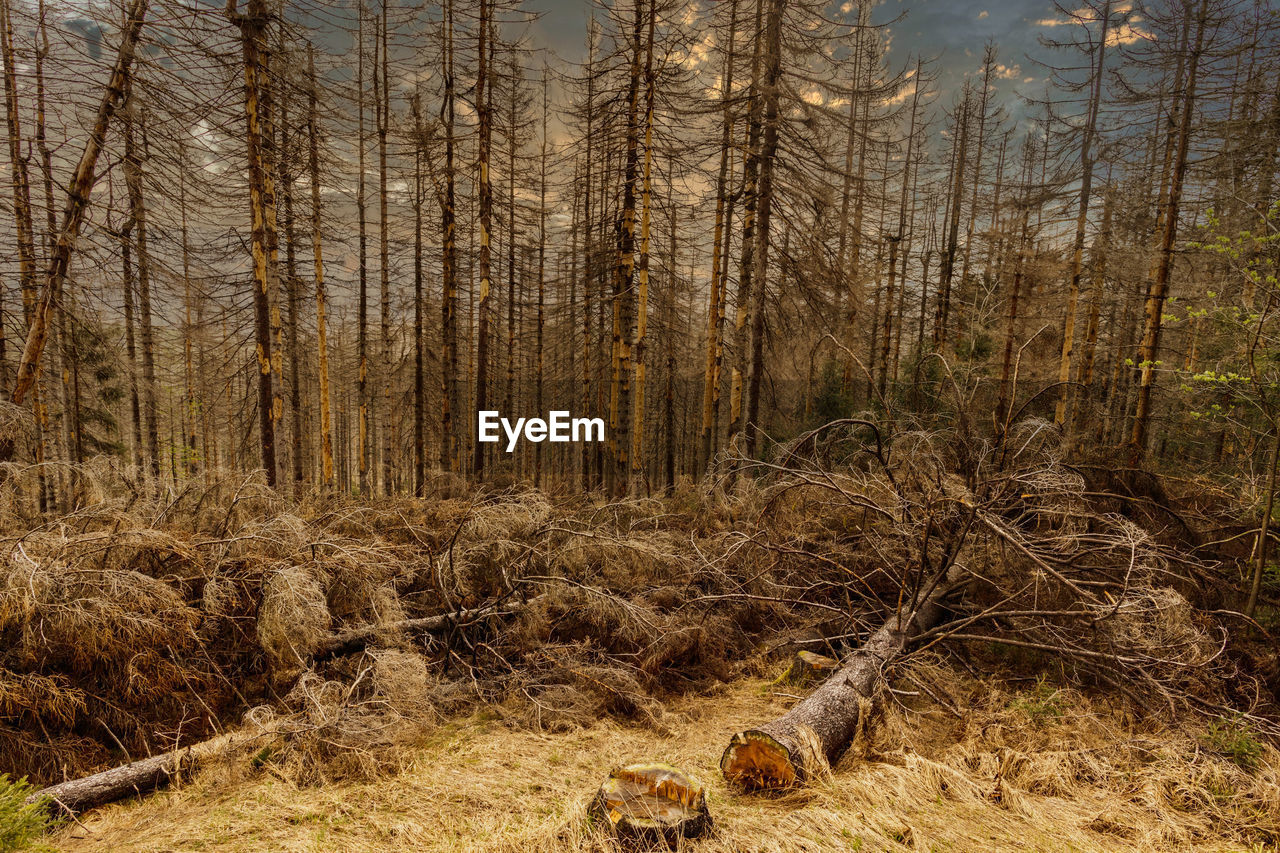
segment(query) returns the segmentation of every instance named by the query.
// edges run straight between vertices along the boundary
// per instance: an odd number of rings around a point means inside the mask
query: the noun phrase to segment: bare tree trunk
[[[1091,87],[1080,151],[1080,162],[1082,172],[1072,256],[1071,276],[1064,325],[1058,380],[1060,384],[1059,397],[1055,410],[1055,424],[1065,428],[1073,394],[1070,379],[1077,309],[1083,266],[1083,256],[1093,175],[1092,145],[1100,106],[1111,6],[1111,1],[1107,0],[1103,7],[1099,40],[1097,44],[1095,64],[1092,69]]]
[[[318,82],[315,73],[313,48],[308,44],[309,89],[308,94],[308,161],[311,195],[311,219],[314,280],[316,304],[318,369],[322,463],[322,477],[325,488],[331,491],[334,487],[334,465],[330,415],[331,407],[326,314],[326,300],[322,244],[322,213],[318,156],[319,142],[319,125],[317,105]]]
[[[1201,0],[1196,19],[1196,33],[1185,74],[1185,91],[1181,101],[1177,143],[1156,273],[1147,291],[1144,330],[1139,356],[1140,381],[1129,449],[1132,464],[1138,464],[1145,454],[1156,362],[1159,357],[1164,305],[1168,292],[1181,198],[1188,162],[1189,145],[1194,114],[1199,67],[1208,20],[1208,0]]]
[[[455,115],[455,93],[453,0],[445,0],[444,15],[445,84],[442,111],[445,140],[445,194],[441,211],[442,227],[442,280],[443,292],[441,305],[443,356],[441,360],[442,380],[442,408],[440,434],[440,465],[444,471],[457,471],[459,466],[456,417],[460,411],[459,368],[457,341],[457,285],[455,155],[454,125]]]
[[[542,79],[542,119],[540,149],[539,210],[539,243],[537,251],[537,306],[535,352],[535,400],[534,411],[541,418],[544,408],[545,356],[544,352],[545,296],[545,262],[547,238],[546,221],[549,102],[547,69],[544,63]],[[543,445],[539,442],[535,447],[534,478],[535,486],[542,487],[543,465]]]
[[[592,228],[591,210],[593,151],[594,78],[596,25],[593,15],[588,22],[588,53],[586,66],[587,84],[587,99],[585,111],[585,121],[583,199],[582,211],[584,238],[583,247],[583,301],[581,405],[584,413],[591,411],[591,379],[593,371],[591,346],[592,300],[594,266],[592,262]],[[581,444],[581,488],[584,493],[590,490],[592,482],[590,471],[591,452],[589,443]]]
[[[765,30],[766,53],[763,86],[764,108],[763,140],[760,156],[760,178],[757,211],[759,219],[752,262],[752,283],[750,301],[750,349],[744,418],[745,455],[755,455],[758,442],[761,387],[764,367],[765,310],[771,220],[772,214],[774,163],[778,146],[780,118],[779,101],[782,62],[781,41],[782,16],[787,0],[771,0]]]
[[[288,110],[290,93],[287,83],[283,78],[279,96],[280,110],[278,156],[277,160],[284,212],[285,254],[286,339],[289,380],[290,459],[292,488],[295,495],[300,495],[305,482],[306,456],[303,438],[303,411],[301,401],[300,368],[302,355],[299,344],[298,325],[299,280],[296,262],[296,237],[293,188],[295,177],[293,170],[294,153],[291,147],[291,130]],[[279,37],[279,56],[285,57],[285,36],[282,28]]]
[[[763,44],[762,29],[765,0],[757,0],[752,35],[753,53],[748,97],[749,101],[746,150],[744,155],[743,196],[743,225],[739,281],[735,303],[734,340],[734,357],[730,383],[730,419],[728,434],[730,439],[743,432],[743,402],[748,346],[748,330],[749,306],[754,267],[755,232],[757,223],[758,181],[760,161],[759,151],[762,129],[761,67]]]
[[[379,218],[380,308],[380,366],[382,374],[382,400],[381,411],[377,421],[381,432],[382,478],[383,495],[391,496],[393,489],[394,414],[392,410],[391,391],[393,368],[390,316],[389,223],[388,198],[387,138],[389,126],[388,34],[388,1],[383,0],[375,50],[374,88],[376,104],[376,128],[378,139],[379,194]]]
[[[656,13],[656,0],[649,0],[644,76],[645,85],[644,154],[642,171],[641,214],[641,234],[638,279],[637,321],[634,351],[634,405],[632,421],[631,467],[628,490],[634,497],[646,492],[644,447],[645,433],[645,409],[648,299],[649,293],[653,142],[655,83],[653,67],[653,53]]]
[[[944,349],[947,340],[952,284],[957,246],[963,183],[967,159],[969,91],[966,85],[963,98],[956,111],[956,148],[953,184],[951,193],[947,241],[941,257],[941,276],[933,335],[934,349],[940,352]]]
[[[1113,200],[1109,184],[1104,191],[1104,206],[1100,237],[1091,259],[1091,288],[1089,310],[1082,356],[1077,368],[1077,383],[1082,401],[1093,403],[1096,396],[1093,389],[1097,347],[1100,325],[1100,314],[1111,236]],[[1084,406],[1078,405],[1074,415],[1074,432],[1079,433],[1085,425],[1088,416]]]
[[[928,594],[914,609],[909,601],[893,614],[835,674],[776,721],[734,734],[722,757],[719,767],[727,780],[751,788],[777,789],[805,782],[816,757],[809,754],[812,745],[821,752],[821,760],[833,765],[849,746],[859,727],[867,724],[863,712],[871,708],[884,677],[884,668],[905,652],[914,636],[939,623],[945,612],[940,603],[951,588],[940,576],[927,584]]]
[[[357,34],[356,41],[357,63],[357,181],[356,202],[358,221],[358,267],[357,352],[358,439],[357,454],[358,486],[361,497],[367,497],[371,490],[370,474],[368,469],[370,458],[370,398],[368,384],[368,284],[365,153],[365,101],[364,72],[365,58],[363,37],[365,17],[364,0],[357,2]]]
[[[258,399],[262,465],[266,472],[268,485],[274,487],[277,482],[275,431],[277,422],[276,399],[273,389],[277,363],[273,356],[275,342],[272,301],[278,289],[278,269],[273,256],[275,221],[275,192],[274,181],[264,150],[270,131],[270,120],[262,97],[269,66],[266,54],[266,28],[269,14],[264,0],[249,0],[247,14],[238,14],[234,0],[229,0],[225,14],[240,29],[245,81],[246,144],[249,172],[255,288],[254,293],[255,335],[257,345],[259,370]]]
[[[631,435],[631,376],[632,364],[631,327],[634,317],[633,288],[635,276],[636,188],[639,156],[639,88],[641,75],[642,39],[644,16],[644,0],[634,0],[635,8],[631,50],[631,66],[628,82],[623,200],[617,239],[612,292],[612,371],[610,393],[609,443],[612,455],[609,490],[614,499],[625,493],[629,474],[628,454]]]
[[[413,265],[414,321],[413,334],[414,346],[413,413],[414,420],[413,439],[414,455],[413,495],[423,497],[425,489],[427,460],[425,432],[426,428],[425,351],[424,326],[425,319],[423,253],[423,208],[425,201],[423,167],[425,128],[422,122],[420,86],[411,99],[411,109],[414,126],[414,170],[413,174],[414,202],[414,246]]]
[[[479,0],[479,23],[478,64],[475,102],[479,120],[478,134],[479,206],[480,243],[479,252],[480,297],[478,303],[475,402],[476,411],[486,410],[487,405],[489,346],[489,324],[491,277],[492,192],[490,180],[490,164],[492,123],[490,95],[491,89],[488,85],[490,59],[490,0]],[[476,440],[474,444],[472,475],[477,480],[482,480],[484,471],[484,444]]]
[[[142,409],[145,426],[144,462],[153,479],[160,477],[160,467],[153,328],[151,306],[151,265],[148,246],[147,216],[143,184],[142,159],[135,137],[135,111],[145,140],[145,124],[132,92],[131,81],[126,78],[126,93],[123,107],[125,131],[125,148],[124,167],[131,214],[132,233],[137,255],[137,307],[142,358]]]
[[[701,442],[698,460],[699,468],[705,470],[714,454],[715,432],[719,403],[720,364],[717,355],[721,350],[721,338],[723,331],[725,284],[721,271],[722,240],[726,229],[726,199],[729,174],[731,170],[733,122],[730,99],[732,92],[737,22],[738,0],[730,0],[730,19],[720,95],[722,115],[719,168],[716,186],[716,199],[707,319],[706,356],[703,381],[703,401]]]

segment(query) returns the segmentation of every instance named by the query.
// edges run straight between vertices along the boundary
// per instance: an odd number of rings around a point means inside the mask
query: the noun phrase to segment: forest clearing
[[[1019,0],[1006,4],[800,0],[226,0],[0,0],[6,175],[0,221],[0,853],[24,849],[855,850],[1210,850],[1280,850],[1280,13],[1269,0]]]

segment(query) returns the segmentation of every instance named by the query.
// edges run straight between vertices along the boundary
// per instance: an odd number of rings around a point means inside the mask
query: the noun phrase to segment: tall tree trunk
[[[36,289],[33,220],[30,198],[28,160],[22,154],[22,136],[17,84],[13,26],[9,0],[0,0],[0,49],[3,55],[3,69],[5,84],[7,124],[19,273],[25,320],[30,324],[36,298]]]
[[[780,126],[779,94],[782,63],[781,40],[782,18],[786,0],[770,0],[765,32],[766,52],[763,86],[764,114],[763,137],[760,155],[760,178],[757,211],[759,219],[752,262],[752,282],[750,294],[750,352],[743,426],[746,456],[754,456],[758,444],[760,400],[764,363],[764,340],[766,332],[764,312],[766,300],[770,231],[772,213],[774,169]]]
[[[1151,392],[1154,382],[1156,362],[1159,358],[1164,304],[1167,298],[1182,193],[1188,162],[1188,155],[1194,115],[1198,75],[1208,21],[1208,0],[1201,0],[1195,21],[1195,37],[1185,72],[1184,91],[1181,100],[1176,152],[1173,163],[1156,273],[1147,290],[1143,336],[1139,354],[1140,383],[1130,439],[1129,451],[1132,464],[1137,465],[1145,455],[1151,407]]]
[[[376,419],[381,433],[382,483],[383,495],[391,496],[393,489],[394,416],[391,398],[393,363],[390,312],[389,230],[387,144],[389,126],[388,31],[388,1],[383,0],[375,50],[374,89],[376,102],[376,128],[378,139],[379,194],[379,252],[380,274],[379,311],[380,331],[380,365],[382,376],[382,399],[380,416]]]
[[[1091,287],[1089,309],[1083,351],[1077,369],[1076,381],[1082,401],[1092,403],[1097,399],[1093,389],[1097,347],[1100,327],[1100,315],[1106,269],[1110,249],[1113,207],[1113,196],[1109,184],[1104,191],[1104,205],[1101,232],[1091,259]],[[1085,426],[1087,415],[1084,405],[1077,405],[1074,415],[1074,432],[1078,435]]]
[[[539,243],[537,251],[537,306],[535,352],[535,415],[541,417],[544,411],[545,356],[544,351],[545,295],[545,263],[547,238],[546,221],[549,103],[547,68],[544,64],[542,79],[542,119],[540,147],[539,210]],[[535,446],[534,481],[537,487],[542,487],[543,463],[543,444],[539,443]]]
[[[456,418],[460,412],[459,367],[457,340],[457,284],[455,156],[454,124],[455,118],[455,92],[453,0],[445,0],[444,13],[444,102],[441,106],[445,140],[445,191],[441,214],[442,238],[442,301],[441,305],[443,356],[441,360],[442,380],[442,407],[440,433],[440,465],[444,471],[458,471],[459,463]]]
[[[303,430],[300,371],[302,354],[299,343],[298,325],[300,280],[297,272],[296,251],[296,223],[294,211],[294,183],[296,175],[293,170],[294,155],[288,107],[291,93],[282,71],[279,101],[278,167],[284,213],[285,254],[286,344],[287,349],[290,444],[291,485],[295,495],[300,495],[304,485],[307,466]],[[279,34],[279,53],[282,58],[286,57],[283,27]]]
[[[142,407],[145,426],[144,462],[153,477],[158,479],[160,470],[153,325],[151,309],[151,265],[148,246],[147,215],[143,183],[142,159],[135,135],[135,117],[145,139],[145,127],[142,110],[132,93],[131,79],[126,78],[125,102],[123,107],[125,131],[125,152],[124,165],[130,208],[133,237],[137,255],[137,303],[140,342],[142,349]]]
[[[716,186],[716,200],[707,319],[706,358],[703,381],[702,431],[698,467],[703,470],[708,466],[715,450],[715,429],[719,405],[720,359],[716,356],[722,351],[725,287],[724,278],[721,274],[723,236],[726,230],[726,198],[732,159],[733,116],[731,106],[737,23],[738,0],[730,0],[730,19],[720,95],[722,118],[719,168]]]
[[[634,0],[634,21],[631,39],[631,66],[628,82],[623,200],[617,235],[612,292],[612,370],[610,392],[609,444],[612,455],[609,489],[611,497],[619,497],[625,492],[629,474],[628,454],[631,435],[631,326],[634,319],[634,296],[636,233],[636,189],[639,155],[639,89],[642,70],[642,44],[645,0]]]
[[[633,400],[631,463],[628,491],[635,497],[647,491],[645,484],[645,411],[647,331],[650,261],[653,137],[655,85],[653,65],[653,54],[656,14],[656,0],[649,0],[644,72],[645,90],[644,153],[642,174],[641,211],[641,234],[638,279],[637,322],[634,351],[635,386]]]
[[[364,41],[365,5],[364,0],[357,2],[357,36],[356,41],[357,63],[357,179],[356,202],[358,222],[357,373],[358,436],[357,457],[358,486],[361,497],[367,497],[371,490],[370,474],[368,469],[370,458],[370,397],[368,385],[368,276],[366,202],[365,135],[365,103],[364,68],[365,64]]]
[[[425,431],[426,427],[425,352],[424,327],[425,319],[423,253],[423,208],[425,201],[423,167],[425,128],[422,122],[420,87],[411,100],[411,109],[414,125],[414,205],[414,252],[413,256],[414,296],[414,363],[413,402],[414,420],[413,439],[414,455],[413,494],[417,497],[424,496],[427,464]]]
[[[1060,385],[1059,396],[1055,409],[1055,424],[1065,428],[1073,395],[1070,380],[1078,300],[1083,269],[1083,256],[1093,175],[1092,146],[1100,107],[1111,6],[1111,0],[1107,0],[1103,7],[1099,41],[1091,70],[1092,78],[1080,152],[1081,180],[1072,253],[1072,262],[1058,376]]]
[[[132,463],[138,474],[144,472],[145,448],[143,437],[141,398],[140,394],[135,311],[136,289],[133,255],[133,220],[131,212],[125,224],[119,231],[121,253],[126,355],[129,377],[129,387]]]
[[[273,487],[278,483],[275,438],[277,422],[276,397],[273,386],[278,383],[277,368],[278,360],[272,356],[276,342],[272,314],[279,309],[272,304],[278,289],[278,268],[273,248],[278,244],[275,234],[275,188],[266,148],[270,135],[269,104],[264,96],[269,68],[266,35],[269,13],[264,0],[249,0],[245,15],[237,12],[234,0],[229,0],[225,14],[240,29],[245,81],[246,144],[249,173],[254,271],[254,299],[255,333],[259,371],[258,396],[261,460],[269,485]]]
[[[953,275],[954,271],[967,154],[969,98],[970,94],[966,83],[963,99],[957,108],[956,119],[954,183],[951,188],[950,209],[948,215],[948,232],[941,260],[941,274],[933,335],[934,350],[941,352],[947,341]]]
[[[479,19],[478,64],[476,88],[476,107],[478,114],[479,219],[480,235],[479,260],[480,287],[477,340],[475,386],[475,407],[478,412],[487,408],[491,271],[492,193],[490,178],[491,135],[492,127],[490,94],[491,88],[488,84],[489,67],[491,63],[490,30],[490,0],[479,0]],[[485,461],[484,444],[476,440],[474,444],[472,474],[477,481],[483,478]]]
[[[206,444],[203,460],[197,446],[197,418],[206,405],[196,387],[197,377],[194,360],[194,337],[197,326],[193,320],[193,298],[191,284],[190,250],[187,211],[186,171],[187,165],[185,144],[179,141],[179,206],[184,318],[183,332],[184,380],[183,420],[185,433],[184,444],[187,457],[187,475],[194,478],[199,473],[201,461],[208,465],[208,449]],[[199,376],[203,380],[203,370]]]
[[[763,108],[760,77],[764,40],[762,31],[765,0],[757,0],[752,35],[753,52],[748,97],[747,143],[744,158],[743,189],[743,224],[739,281],[735,300],[734,345],[734,360],[730,383],[730,420],[728,432],[730,440],[743,432],[743,411],[744,383],[749,348],[748,331],[749,309],[754,270],[758,201],[758,186]]]
[[[332,490],[335,485],[333,446],[331,431],[331,398],[328,354],[326,304],[322,242],[322,215],[319,164],[319,122],[317,105],[318,83],[315,72],[313,47],[308,45],[309,86],[308,91],[308,165],[311,195],[311,219],[314,285],[315,289],[317,332],[317,349],[322,465],[322,479],[326,490]]]
[[[593,372],[591,338],[593,277],[594,273],[591,211],[593,152],[594,80],[596,24],[593,14],[588,21],[588,52],[586,65],[587,95],[585,110],[585,135],[584,139],[582,225],[584,233],[583,246],[583,296],[581,406],[584,413],[592,411],[591,379]],[[591,447],[584,441],[581,446],[580,471],[582,492],[590,491],[592,483],[590,471]]]

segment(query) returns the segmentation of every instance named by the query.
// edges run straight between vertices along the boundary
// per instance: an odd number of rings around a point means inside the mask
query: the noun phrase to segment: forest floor
[[[919,663],[916,683],[944,677],[972,699],[966,708],[953,710],[902,688],[899,703],[882,715],[869,743],[860,738],[826,780],[783,796],[755,796],[728,789],[718,770],[718,759],[732,731],[776,717],[795,699],[765,679],[744,679],[670,702],[654,721],[627,724],[606,718],[582,728],[550,733],[504,723],[501,706],[437,726],[404,752],[401,770],[358,782],[302,785],[233,749],[173,790],[91,812],[49,839],[64,851],[193,850],[288,850],[558,851],[612,849],[592,829],[586,813],[587,802],[612,766],[643,760],[665,760],[692,772],[704,782],[715,823],[714,836],[687,845],[697,851],[1146,851],[1157,850],[1268,851],[1249,828],[1262,802],[1280,803],[1280,761],[1269,746],[1247,771],[1228,759],[1211,733],[1138,720],[1121,705],[1036,682],[1013,684],[973,680],[942,667]],[[1251,789],[1252,797],[1235,796],[1240,787]]]

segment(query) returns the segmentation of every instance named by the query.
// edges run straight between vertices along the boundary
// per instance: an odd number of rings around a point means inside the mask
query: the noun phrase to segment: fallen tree
[[[28,803],[48,803],[51,812],[74,815],[134,794],[145,794],[165,787],[175,778],[194,769],[198,762],[223,747],[230,736],[224,735],[215,738],[83,777],[67,781],[41,789],[27,798]]]
[[[955,589],[955,578],[935,577],[919,606],[899,608],[845,663],[816,690],[781,717],[758,728],[735,732],[719,763],[726,780],[753,789],[770,789],[787,787],[804,782],[815,766],[835,763],[851,743],[879,693],[886,666],[906,651],[914,637],[940,623],[945,610],[941,601]]]

